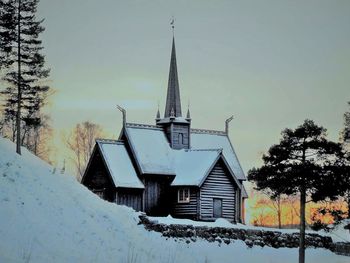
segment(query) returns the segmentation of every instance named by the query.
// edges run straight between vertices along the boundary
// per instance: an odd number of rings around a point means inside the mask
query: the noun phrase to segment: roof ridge
[[[154,125],[147,124],[131,123],[126,123],[126,127],[136,128],[151,129],[162,130],[162,128],[158,126]]]
[[[124,144],[124,142],[120,140],[108,139],[98,138],[94,141],[104,143],[113,143]]]
[[[223,150],[223,148],[208,148],[206,149],[190,149],[187,151],[213,151],[222,152]]]
[[[199,133],[210,134],[223,135],[227,136],[226,132],[224,131],[213,130],[207,129],[195,129],[191,128],[191,133]]]

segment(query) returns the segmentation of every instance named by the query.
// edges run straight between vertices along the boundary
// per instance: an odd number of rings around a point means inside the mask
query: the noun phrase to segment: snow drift
[[[272,262],[297,262],[297,249],[247,248],[243,242],[238,241],[229,245],[219,245],[200,240],[191,244],[172,239],[167,240],[158,233],[146,231],[142,225],[138,225],[138,214],[129,208],[106,202],[92,193],[70,176],[58,173],[50,166],[24,149],[21,157],[15,153],[15,145],[6,139],[0,138],[0,262],[129,262],[133,263],[146,262]],[[306,253],[308,262],[335,262],[342,263],[348,262],[349,258],[335,255],[329,251],[321,249],[308,249]]]
[[[146,232],[142,226],[137,226],[139,215],[128,208],[115,205],[102,200],[77,182],[73,177],[54,172],[53,168],[24,149],[22,157],[16,154],[14,144],[1,138],[0,145],[0,262],[132,262],[141,262],[141,255],[144,262],[167,262],[170,253],[177,254],[178,260],[193,262],[192,257],[186,257],[186,253],[177,253],[177,243],[164,244],[163,239],[153,233]],[[168,253],[159,253],[158,249],[161,245]]]

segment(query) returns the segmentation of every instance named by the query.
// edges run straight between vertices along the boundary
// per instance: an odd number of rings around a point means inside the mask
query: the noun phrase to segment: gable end
[[[239,198],[237,195],[239,188],[232,176],[231,176],[227,166],[221,157],[215,164],[206,178],[200,187],[200,219],[205,220],[215,220],[217,217],[217,211],[214,210],[218,209],[219,211],[220,217],[226,218],[227,220],[236,222],[238,218],[239,210],[237,200]],[[216,209],[216,201],[219,201],[220,207]]]
[[[96,144],[83,177],[81,183],[89,189],[94,192],[101,191],[104,193],[104,199],[110,201],[114,201],[115,197],[115,185],[105,162],[102,154],[97,143]]]

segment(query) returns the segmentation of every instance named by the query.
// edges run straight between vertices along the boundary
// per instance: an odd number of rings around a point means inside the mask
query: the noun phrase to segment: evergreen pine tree
[[[0,71],[11,64],[11,62],[9,59],[9,55],[12,50],[12,44],[15,40],[15,36],[16,24],[14,20],[15,18],[15,9],[11,1],[0,0],[0,5]]]
[[[323,127],[317,126],[312,120],[306,120],[303,124],[294,130],[290,129],[285,129],[282,133],[282,138],[279,144],[273,145],[263,157],[264,165],[259,168],[254,168],[248,172],[248,179],[254,181],[258,190],[269,190],[272,198],[277,197],[281,194],[291,195],[296,194],[300,194],[300,234],[299,263],[305,263],[305,209],[307,197],[312,201],[316,202],[329,198],[334,199],[344,191],[344,177],[346,176],[344,166],[342,149],[340,144],[326,140],[326,131]]]
[[[44,56],[39,52],[43,49],[39,34],[45,30],[41,25],[44,20],[37,20],[36,15],[37,7],[39,0],[1,0],[1,16],[7,18],[5,22],[0,24],[1,39],[7,45],[0,50],[3,61],[2,66],[5,72],[2,78],[8,85],[1,93],[4,98],[4,111],[5,121],[8,125],[12,133],[12,139],[17,143],[17,153],[20,153],[20,146],[27,143],[27,147],[31,148],[31,140],[30,135],[36,133],[34,131],[42,125],[42,115],[40,111],[45,102],[50,87],[41,84],[41,81],[48,77],[50,71],[44,67]]]
[[[341,134],[340,138],[343,144],[348,147],[350,148],[350,108],[349,109],[348,111],[344,113],[344,127],[342,131],[341,130]],[[350,101],[349,103],[348,101],[348,106],[350,107]],[[350,152],[350,149],[348,149],[349,150]]]
[[[348,111],[344,113],[344,127],[342,131],[341,132],[340,140],[343,146],[343,149],[347,158],[345,160],[349,166],[350,164],[350,107]],[[348,177],[346,178],[348,183],[348,188],[345,192],[344,197],[347,204],[347,215],[350,220],[350,171],[348,171]],[[348,106],[350,106],[350,102],[348,102]]]

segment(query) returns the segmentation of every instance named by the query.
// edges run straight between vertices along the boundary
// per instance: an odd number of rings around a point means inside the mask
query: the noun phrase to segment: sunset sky
[[[261,164],[261,154],[279,140],[281,130],[287,127],[294,128],[307,118],[311,118],[328,129],[330,138],[336,140],[343,123],[343,114],[347,109],[347,103],[350,99],[350,1],[321,1],[282,1],[278,0],[252,1],[175,1],[59,0],[40,0],[38,18],[45,18],[44,25],[46,29],[42,36],[47,65],[51,68],[50,85],[57,91],[51,98],[50,112],[57,142],[61,131],[71,129],[76,123],[88,120],[99,124],[112,136],[117,137],[121,128],[121,115],[115,107],[118,103],[127,109],[127,121],[154,124],[158,101],[163,115],[164,109],[170,58],[172,34],[170,24],[171,16],[175,17],[175,35],[179,78],[183,112],[187,110],[188,100],[190,105],[193,128],[224,130],[224,121],[232,114],[236,117],[231,123],[230,136],[245,172],[254,166]],[[57,161],[65,157],[58,155]]]

